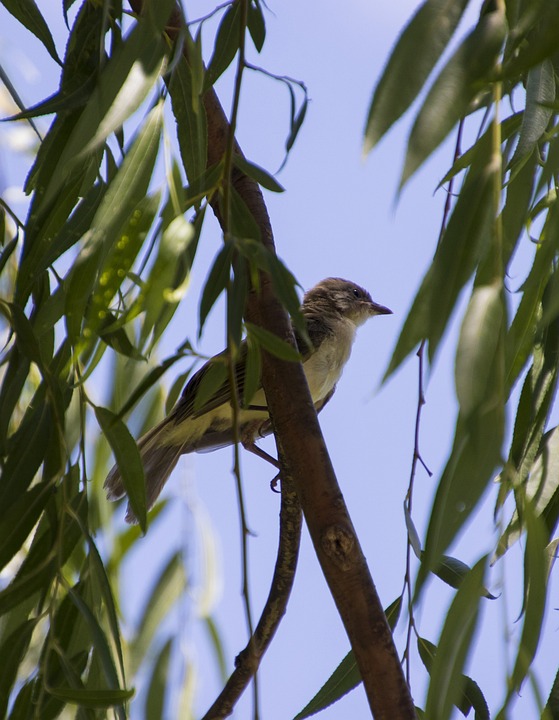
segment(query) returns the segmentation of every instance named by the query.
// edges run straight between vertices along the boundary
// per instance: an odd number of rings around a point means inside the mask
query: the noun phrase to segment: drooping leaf
[[[546,60],[539,65],[532,68],[528,74],[526,85],[526,106],[524,111],[519,140],[512,159],[508,165],[512,168],[524,160],[532,153],[547,127],[554,110],[548,106],[555,101],[556,92],[555,73],[551,60]]]
[[[162,117],[162,104],[158,104],[151,112],[123,162],[115,178],[105,193],[102,201],[92,221],[92,225],[81,253],[69,274],[66,317],[69,334],[74,339],[80,337],[85,308],[97,276],[110,248],[114,238],[133,213],[141,199],[145,197],[159,148]]]
[[[505,37],[505,15],[499,9],[482,14],[477,25],[460,46],[445,66],[433,84],[416,118],[410,135],[401,183],[401,187],[442,142],[460,119],[467,114],[471,102],[487,81],[494,68]]]
[[[45,482],[36,485],[20,496],[18,500],[11,504],[7,512],[0,515],[0,570],[4,567],[20,549],[38,520],[54,489],[51,483]]]
[[[147,511],[146,492],[144,476],[144,470],[137,445],[124,423],[116,415],[106,408],[96,406],[94,410],[99,424],[113,451],[131,507],[143,531],[146,532],[146,515]]]
[[[225,240],[223,246],[216,257],[206,280],[200,301],[199,318],[199,336],[200,336],[206,319],[220,294],[224,291],[230,279],[231,265],[235,248],[234,243],[229,240]]]
[[[503,325],[503,303],[501,295],[501,288],[497,285],[475,287],[462,324],[456,352],[455,371],[456,390],[461,412],[467,417],[487,398],[488,384],[493,375],[491,365],[494,362]]]
[[[472,641],[477,624],[480,600],[484,592],[483,582],[486,558],[482,558],[464,579],[448,611],[431,669],[431,676],[425,710],[427,717],[449,720],[454,705],[459,703],[463,692],[463,669],[471,648]]]
[[[268,172],[259,166],[246,160],[243,156],[236,154],[234,156],[234,164],[247,175],[255,180],[264,188],[273,192],[279,193],[284,192],[283,186]]]
[[[353,651],[350,651],[344,658],[323,686],[306,706],[297,714],[293,720],[303,720],[317,713],[333,704],[357,686],[361,681],[361,677]],[[395,627],[401,610],[402,597],[400,596],[385,609],[385,615],[392,631]]]
[[[229,66],[233,60],[238,50],[240,43],[240,32],[246,30],[241,25],[241,6],[237,3],[233,3],[226,11],[221,21],[217,32],[212,56],[208,64],[205,80],[205,90],[211,87]]]
[[[293,346],[267,330],[252,323],[247,322],[246,325],[249,335],[253,335],[261,346],[273,355],[283,360],[291,362],[297,362],[301,360],[300,354]]]
[[[139,665],[152,641],[153,637],[159,626],[174,604],[180,597],[184,589],[186,580],[182,560],[180,554],[173,554],[155,582],[139,620],[136,636],[132,642],[131,653],[132,664],[135,669]]]
[[[23,25],[41,41],[50,55],[56,63],[61,64],[51,32],[47,23],[41,13],[34,0],[2,0],[2,5]]]
[[[168,670],[172,648],[172,640],[170,637],[163,646],[154,663],[151,675],[149,682],[147,695],[145,703],[145,718],[160,718],[164,717],[164,713],[165,695],[168,685],[169,674]]]
[[[173,71],[169,84],[169,88],[174,115],[177,125],[177,132],[181,156],[187,176],[196,193],[200,191],[199,180],[206,170],[207,156],[207,130],[205,109],[200,97],[201,87],[197,88],[192,63],[193,55],[196,55],[196,47],[191,37],[187,34],[186,40],[189,51],[190,63],[184,59],[180,59]]]
[[[456,28],[468,3],[468,0],[428,0],[421,5],[400,36],[392,52],[375,89],[366,124],[364,143],[364,152],[368,153],[377,143],[387,131],[404,113],[415,99],[444,51]]]
[[[266,35],[266,28],[261,0],[257,0],[253,3],[251,1],[248,5],[248,9],[247,26],[254,44],[258,52],[261,52],[263,47]]]

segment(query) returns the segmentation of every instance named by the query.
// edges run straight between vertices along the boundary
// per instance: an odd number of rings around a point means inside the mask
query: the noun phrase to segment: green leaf
[[[152,332],[151,348],[158,339],[171,319],[175,310],[188,288],[188,276],[195,253],[201,227],[196,228],[180,214],[173,218],[164,229],[159,243],[157,255],[139,299],[138,307],[145,310],[139,344],[144,345]]]
[[[486,558],[482,558],[464,579],[448,611],[432,666],[425,711],[427,717],[439,720],[449,720],[453,705],[458,703],[463,692],[462,671],[469,653],[477,623],[480,599],[484,592],[483,582]]]
[[[94,408],[97,420],[113,451],[131,507],[140,525],[142,531],[146,532],[146,517],[147,509],[144,470],[137,444],[124,424],[119,417],[106,408],[95,406]]]
[[[285,150],[287,155],[295,143],[295,142],[306,116],[308,105],[308,97],[305,89],[305,96],[300,108],[297,112],[294,93],[290,85],[288,85],[291,99],[291,109],[290,132],[285,144]]]
[[[241,12],[239,3],[233,3],[224,14],[217,31],[213,53],[208,65],[204,86],[205,90],[209,89],[229,66],[233,60],[239,48],[240,40],[241,27]]]
[[[442,555],[439,563],[433,573],[450,586],[454,588],[459,588],[463,580],[471,570],[470,566],[456,558],[446,555]],[[488,599],[497,599],[495,596],[485,589],[484,596]]]
[[[476,682],[466,675],[462,675],[461,679],[462,691],[460,698],[456,701],[456,706],[464,716],[468,716],[472,708],[476,711],[475,720],[490,720],[490,715],[488,706],[482,692]],[[437,648],[435,645],[424,638],[418,636],[417,641],[418,654],[430,675],[433,664],[433,661],[437,653]]]
[[[559,669],[556,674],[544,711],[542,715],[542,720],[553,720],[559,716]]]
[[[81,336],[81,328],[87,302],[90,296],[98,273],[105,259],[115,237],[132,216],[139,202],[145,197],[157,155],[159,146],[163,108],[161,102],[153,109],[125,158],[116,176],[109,186],[93,219],[91,228],[78,259],[71,268],[68,280],[66,319],[70,337],[75,340]]]
[[[261,366],[262,364],[260,346],[256,338],[249,334],[247,341],[247,351],[242,402],[243,407],[248,407],[252,399],[261,385]]]
[[[248,8],[247,26],[256,49],[260,53],[263,47],[266,35],[266,29],[261,0],[257,0],[254,3],[249,1]]]
[[[41,41],[52,58],[60,65],[61,63],[57,53],[54,41],[47,23],[44,19],[34,0],[1,0],[4,7],[23,25]]]
[[[538,318],[541,313],[541,305],[544,291],[548,281],[552,267],[552,259],[557,251],[558,246],[559,220],[559,205],[555,204],[546,220],[530,272],[523,286],[523,295],[506,338],[506,387],[509,392],[526,362],[532,350],[535,339]]]
[[[205,320],[220,294],[225,290],[230,279],[231,269],[231,265],[235,248],[233,241],[225,240],[223,246],[217,255],[211,268],[205,283],[200,302],[199,317],[199,328],[198,335],[201,336]]]
[[[295,716],[294,720],[303,720],[333,704],[359,684],[362,679],[352,650],[344,658],[323,686],[308,704]],[[391,629],[395,628],[401,608],[402,597],[400,596],[384,610]]]
[[[408,542],[413,550],[417,558],[420,559],[422,553],[421,542],[411,515],[407,501],[404,501],[404,513],[408,538]]]
[[[108,318],[110,305],[115,295],[130,271],[153,223],[159,204],[159,192],[154,195],[142,198],[125,223],[118,236],[114,238],[103,263],[98,270],[97,281],[92,290],[91,298],[87,308],[83,331],[85,335],[102,330]]]
[[[240,154],[236,153],[233,158],[235,166],[239,168],[243,172],[257,182],[263,187],[273,192],[281,193],[285,190],[281,184],[269,173],[258,165],[250,162]]]
[[[221,361],[217,360],[213,362],[209,361],[207,368],[203,375],[196,393],[193,408],[194,412],[203,411],[205,405],[209,401],[228,378],[228,368],[223,355]]]
[[[440,562],[441,556],[452,542],[480,500],[492,477],[495,468],[499,462],[504,429],[503,401],[498,399],[498,361],[493,364],[495,374],[490,385],[493,393],[481,407],[466,420],[460,415],[457,422],[453,447],[437,489],[431,512],[427,533],[423,560],[419,570],[415,591],[416,600],[429,572],[435,570]]]
[[[167,358],[162,362],[148,372],[136,386],[118,412],[118,417],[122,419],[126,416],[139,401],[159,380],[168,369],[178,361],[184,358],[184,352],[178,352]],[[188,370],[187,375],[191,373]]]
[[[555,74],[552,62],[546,59],[544,62],[530,70],[526,83],[526,106],[524,111],[519,140],[512,159],[509,164],[509,168],[512,168],[526,158],[533,152],[546,129],[554,111],[548,105],[555,101],[556,92],[555,81]]]
[[[504,13],[496,10],[482,15],[476,27],[464,41],[445,66],[433,84],[416,118],[409,138],[406,158],[400,186],[404,184],[429,156],[443,141],[458,121],[467,114],[470,104],[476,95],[484,86],[493,70],[504,41],[506,28]]]
[[[289,343],[267,330],[250,322],[245,323],[248,333],[254,337],[263,348],[273,355],[283,360],[290,362],[297,362],[301,361],[301,354]]]
[[[534,2],[526,3],[524,17],[519,19],[516,27],[510,29],[516,40],[518,51],[509,54],[508,60],[504,63],[499,77],[505,79],[516,78],[556,53],[558,46],[557,39],[559,35],[559,9],[554,2]]]
[[[169,88],[172,104],[173,112],[177,126],[177,133],[182,161],[189,181],[197,193],[199,189],[198,179],[202,177],[206,170],[207,156],[207,129],[205,109],[199,94],[200,88],[197,89],[192,67],[183,57],[177,64],[173,71],[169,84]],[[196,52],[193,41],[187,32],[186,42],[189,47],[189,58]]]
[[[180,552],[172,555],[154,584],[139,621],[136,635],[131,645],[131,659],[133,668],[137,668],[144,658],[160,625],[172,607],[180,597],[185,587],[186,581],[184,569]]]
[[[100,75],[97,86],[66,141],[53,172],[52,178],[45,189],[45,194],[42,201],[46,206],[56,194],[72,171],[83,164],[85,158],[103,145],[107,137],[121,126],[139,107],[163,71],[166,47],[157,29],[151,26],[146,19],[135,24],[128,38],[118,47]]]
[[[133,697],[136,692],[132,689],[128,690],[124,689],[107,689],[93,690],[82,688],[77,689],[69,687],[60,686],[58,687],[49,687],[48,694],[66,703],[73,704],[83,707],[94,708],[108,708],[116,706],[121,706]]]
[[[456,352],[455,371],[456,390],[461,412],[467,418],[488,396],[488,384],[493,374],[491,366],[495,359],[503,325],[503,304],[500,285],[475,287],[462,323]]]
[[[8,702],[10,697],[10,693],[13,687],[30,644],[33,632],[38,623],[38,619],[32,619],[24,622],[5,638],[3,642],[0,646],[0,657],[2,657],[2,673],[0,673],[0,717],[7,717]]]
[[[450,40],[468,3],[468,0],[428,0],[421,5],[400,36],[390,56],[375,90],[369,111],[365,132],[364,145],[364,152],[368,153],[377,143],[387,131],[405,112],[417,96]]]
[[[559,489],[559,428],[555,427],[545,434],[534,462],[530,469],[529,478],[523,490],[523,498],[530,503],[536,517],[541,517],[554,502]],[[521,521],[516,510],[508,526],[499,540],[495,558],[502,556],[520,537],[525,528],[525,523]]]
[[[164,713],[165,695],[169,673],[169,664],[172,648],[173,641],[170,637],[166,642],[155,660],[149,682],[147,695],[145,703],[145,718],[164,718]]]
[[[432,362],[457,301],[460,292],[471,276],[490,244],[491,236],[493,203],[492,194],[493,170],[487,166],[479,170],[473,167],[468,173],[432,263],[425,275],[405,321],[384,378],[388,378],[424,338],[429,340],[429,356]]]
[[[52,483],[39,483],[23,494],[3,512],[0,518],[0,570],[4,567],[18,552],[36,524],[54,490]]]
[[[111,652],[108,640],[93,611],[79,594],[73,588],[69,588],[68,595],[85,621],[88,628],[93,646],[97,652],[109,690],[118,690],[125,693],[131,692],[120,689],[118,676]],[[117,701],[113,704],[120,704],[124,701]]]
[[[547,597],[547,577],[548,563],[546,550],[547,540],[547,533],[542,519],[537,516],[531,503],[526,501],[524,508],[526,527],[526,543],[524,567],[525,571],[525,602],[524,621],[518,651],[510,681],[507,702],[520,688],[529,671],[537,650],[541,634]]]

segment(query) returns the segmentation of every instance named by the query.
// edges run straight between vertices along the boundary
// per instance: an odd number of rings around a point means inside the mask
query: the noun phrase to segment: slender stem
[[[242,592],[250,645],[253,641],[254,632],[250,594],[248,547],[248,538],[251,532],[248,528],[240,468],[239,433],[239,419],[240,407],[235,369],[238,353],[238,349],[232,337],[230,327],[227,332],[228,344],[228,365],[230,388],[231,386],[234,450],[234,474],[236,482],[238,503],[241,522]],[[240,18],[239,53],[235,80],[231,114],[224,157],[223,211],[224,235],[227,236],[231,227],[231,181],[235,143],[235,133],[239,108],[243,73],[245,66],[245,37],[248,19],[248,0],[235,0],[239,3]],[[257,678],[254,673],[253,692],[253,719],[258,720],[259,714],[259,694]],[[232,301],[231,280],[227,288],[228,304]]]
[[[432,473],[422,458],[420,451],[420,430],[422,409],[426,402],[423,383],[424,375],[424,354],[426,341],[422,340],[417,352],[418,362],[418,394],[414,432],[414,446],[408,488],[405,501],[407,511],[410,517],[412,512],[414,484],[418,461],[431,478]],[[411,644],[412,634],[415,629],[415,624],[413,610],[413,599],[411,573],[412,551],[412,546],[408,537],[406,552],[406,561],[404,583],[402,594],[406,594],[408,614],[408,624],[404,654],[406,681],[410,684],[411,668]],[[443,212],[437,245],[437,248],[441,242],[447,225],[451,210],[454,182],[454,176],[449,182]],[[461,153],[461,143],[464,124],[463,118],[458,125],[453,164],[457,161]]]

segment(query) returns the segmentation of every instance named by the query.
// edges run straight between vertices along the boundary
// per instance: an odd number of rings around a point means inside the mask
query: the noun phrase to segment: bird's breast
[[[355,333],[355,327],[349,323],[340,328],[333,337],[325,339],[303,365],[312,398],[315,403],[326,397],[337,383],[343,371],[344,366],[349,358]]]

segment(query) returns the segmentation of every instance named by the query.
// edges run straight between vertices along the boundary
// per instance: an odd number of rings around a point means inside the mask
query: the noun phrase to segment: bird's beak
[[[371,315],[381,315],[392,314],[393,311],[387,307],[381,305],[373,301],[372,300],[370,304],[371,308]]]

